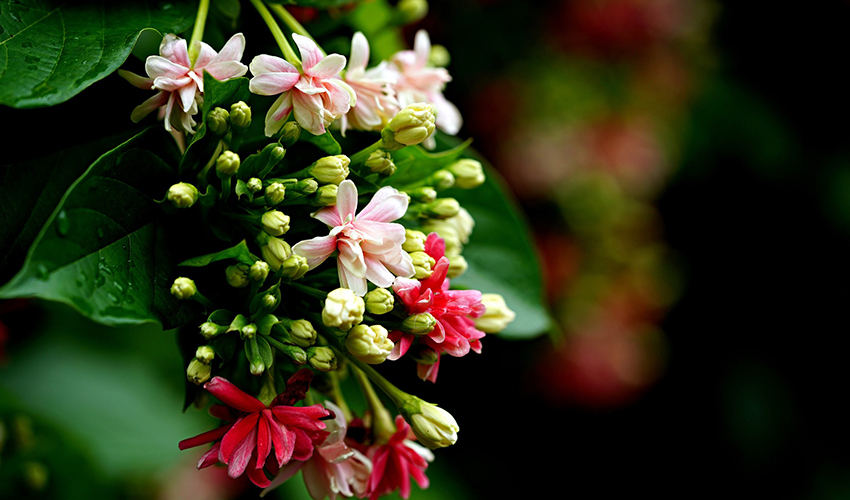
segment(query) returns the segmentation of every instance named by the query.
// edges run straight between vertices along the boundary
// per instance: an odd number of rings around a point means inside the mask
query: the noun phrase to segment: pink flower
[[[434,460],[433,452],[413,441],[415,437],[406,421],[400,415],[395,418],[396,431],[390,438],[388,443],[381,445],[373,445],[367,451],[367,455],[372,461],[373,466],[372,473],[369,479],[369,500],[374,500],[383,495],[388,494],[398,489],[401,497],[407,499],[411,493],[410,476],[416,481],[420,488],[426,489],[429,485],[429,481],[425,473],[429,462]]]
[[[134,109],[130,118],[137,123],[154,109],[163,108],[164,123],[166,130],[171,131],[173,127],[193,134],[196,123],[192,117],[198,112],[198,107],[202,102],[204,70],[220,81],[240,77],[246,73],[248,68],[240,62],[245,46],[245,37],[238,32],[225,44],[220,53],[216,53],[209,45],[203,42],[196,42],[197,56],[193,64],[188,53],[186,40],[168,33],[160,44],[160,56],[148,56],[145,66],[148,79],[125,71],[119,71],[120,75],[139,88],[160,90],[158,93]]]
[[[449,265],[449,259],[445,257],[445,241],[435,233],[430,233],[425,242],[425,252],[437,261],[430,278],[419,281],[412,279],[398,278],[393,286],[393,290],[402,301],[409,314],[430,313],[437,321],[434,331],[419,337],[399,331],[393,331],[388,336],[396,346],[387,359],[394,360],[405,354],[415,340],[436,352],[438,359],[433,365],[419,365],[418,372],[421,379],[436,382],[440,354],[445,353],[455,357],[462,357],[471,350],[480,353],[481,347],[480,339],[484,337],[485,333],[476,329],[472,319],[484,313],[485,308],[481,301],[481,292],[476,290],[449,290],[449,281],[446,277]]]
[[[446,69],[427,66],[431,46],[429,37],[426,31],[420,30],[415,34],[414,45],[414,50],[401,51],[393,55],[391,60],[397,67],[399,72],[395,86],[396,94],[400,106],[402,107],[418,102],[427,102],[432,104],[437,108],[436,126],[448,134],[454,135],[458,133],[462,124],[462,120],[459,110],[443,96],[442,92],[447,82],[451,81],[451,77]]]
[[[365,36],[360,31],[353,34],[351,54],[347,71],[344,78],[356,94],[356,105],[345,115],[341,119],[341,129],[343,136],[348,126],[360,130],[380,130],[401,109],[392,86],[396,80],[394,72],[388,67],[386,62],[382,62],[376,67],[366,70],[369,59],[369,45]]]
[[[267,113],[265,121],[265,135],[270,137],[280,130],[291,112],[298,124],[315,135],[321,135],[332,122],[346,114],[356,101],[356,96],[350,86],[336,77],[345,66],[346,60],[344,56],[337,54],[323,55],[316,43],[309,38],[293,33],[293,39],[301,52],[302,66],[301,72],[291,63],[279,57],[268,55],[260,55],[255,57],[249,65],[253,77],[250,82],[250,90],[256,94],[268,96],[280,94]]]
[[[330,433],[322,444],[316,446],[314,455],[308,460],[301,462],[291,462],[283,467],[278,475],[260,495],[263,496],[273,489],[282,484],[301,470],[309,493],[314,500],[321,500],[327,498],[334,500],[340,495],[348,497],[355,496],[362,499],[366,494],[370,475],[372,471],[372,461],[360,452],[347,446],[345,442],[347,427],[342,411],[334,403],[326,402],[326,406],[335,414],[335,419],[329,422],[327,429]]]
[[[307,460],[312,456],[315,443],[323,442],[328,434],[325,430],[326,424],[320,420],[331,414],[319,404],[306,407],[290,406],[303,398],[312,378],[312,372],[306,368],[297,372],[288,380],[285,392],[277,396],[268,407],[255,398],[245,393],[228,381],[216,376],[203,387],[227,405],[213,405],[209,411],[215,417],[233,422],[181,442],[178,447],[183,450],[216,441],[212,447],[199,459],[198,468],[204,468],[219,462],[228,465],[229,477],[237,478],[247,470],[249,479],[258,487],[267,487],[270,483],[262,470],[274,447],[274,460],[270,460],[272,468],[282,466],[293,460]]]
[[[320,209],[312,216],[331,227],[330,234],[299,242],[292,248],[293,252],[306,258],[311,270],[326,260],[334,251],[338,250],[337,266],[341,286],[352,290],[361,297],[367,292],[367,279],[379,287],[390,287],[398,276],[409,277],[415,273],[410,255],[402,250],[401,246],[405,240],[405,230],[402,225],[390,222],[404,216],[408,206],[408,197],[388,185],[377,191],[370,202],[355,216],[358,200],[357,186],[350,179],[339,183],[336,205]]]

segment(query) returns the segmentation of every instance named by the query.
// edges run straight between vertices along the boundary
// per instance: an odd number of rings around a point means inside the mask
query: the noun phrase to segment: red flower
[[[444,353],[457,357],[462,357],[472,350],[480,354],[481,346],[480,340],[486,333],[476,329],[472,318],[477,317],[484,313],[485,309],[481,302],[481,292],[476,290],[449,290],[450,283],[446,276],[449,266],[449,259],[445,257],[445,241],[435,233],[430,233],[425,242],[425,252],[437,261],[429,278],[420,281],[398,277],[392,288],[406,307],[408,314],[429,313],[438,321],[434,330],[428,334],[419,337],[419,341],[437,353],[437,362],[428,365],[420,364],[418,368],[418,375],[424,380],[436,381],[439,363],[439,354]],[[388,359],[395,360],[405,354],[417,337],[400,331],[392,331],[389,336],[396,346]]]
[[[198,462],[199,469],[221,462],[228,465],[229,477],[238,478],[246,469],[251,482],[260,487],[267,487],[270,483],[262,470],[273,449],[277,468],[293,459],[301,461],[311,458],[316,443],[322,443],[328,434],[321,419],[332,415],[319,404],[306,407],[290,406],[305,397],[313,375],[310,370],[302,369],[295,373],[287,382],[286,390],[275,398],[268,406],[242,391],[230,382],[220,377],[215,377],[203,386],[226,405],[212,405],[209,413],[218,418],[233,422],[181,442],[178,447],[183,450],[216,441],[210,449]],[[275,469],[275,461],[271,461],[270,468]]]
[[[429,481],[424,472],[434,457],[432,452],[426,448],[413,441],[415,437],[406,421],[400,415],[395,417],[395,424],[398,430],[390,438],[388,443],[381,445],[371,445],[366,454],[372,460],[373,468],[369,479],[368,488],[370,500],[375,500],[381,496],[392,492],[398,489],[401,497],[406,500],[409,496],[411,490],[410,477],[412,477],[423,490],[429,486]]]

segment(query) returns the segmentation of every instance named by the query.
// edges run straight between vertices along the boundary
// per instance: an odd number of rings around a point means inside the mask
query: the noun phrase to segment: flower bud
[[[418,344],[411,347],[407,354],[418,364],[425,365],[432,365],[438,361],[439,361],[439,354],[433,349],[424,345]]]
[[[412,252],[410,254],[413,264],[415,272],[414,277],[415,279],[420,280],[429,278],[432,274],[432,270],[436,263],[435,259],[426,253],[424,252]]]
[[[396,6],[403,22],[406,24],[411,24],[421,20],[428,14],[428,4],[427,0],[400,0]]]
[[[382,135],[385,149],[399,149],[405,146],[419,144],[432,135],[435,129],[436,109],[432,104],[419,102],[409,105],[400,110],[383,130]]]
[[[252,177],[246,182],[246,186],[251,193],[255,193],[262,190],[262,180],[256,177]]]
[[[239,263],[234,265],[228,266],[225,271],[227,281],[230,286],[237,288],[241,288],[245,287],[249,284],[248,277],[249,268],[247,265]]]
[[[281,348],[283,353],[291,358],[294,363],[301,365],[306,364],[308,360],[306,352],[300,347],[292,345],[287,345]]]
[[[500,294],[486,293],[482,295],[481,303],[485,306],[485,312],[479,318],[473,318],[476,328],[486,333],[496,334],[502,331],[516,318],[516,313],[508,307],[503,298]]]
[[[367,364],[378,364],[384,362],[395,346],[392,341],[387,338],[388,331],[380,325],[367,326],[362,324],[353,327],[346,336],[345,343],[347,349],[353,356]]]
[[[447,278],[453,279],[458,277],[465,273],[468,268],[468,264],[465,258],[461,255],[454,255],[449,258],[450,262],[449,267],[447,271]]]
[[[435,328],[437,321],[431,313],[418,313],[407,317],[401,324],[401,329],[406,332],[415,335],[424,335],[430,333]]]
[[[255,337],[257,333],[257,326],[253,322],[242,327],[240,331],[240,336],[245,339],[251,339]]]
[[[292,189],[304,195],[307,195],[315,193],[319,187],[318,183],[315,179],[311,178],[299,180]]]
[[[456,181],[454,175],[448,170],[442,169],[435,172],[429,177],[428,182],[433,186],[435,190],[440,191],[453,187]]]
[[[181,182],[171,186],[168,191],[166,197],[176,208],[189,208],[199,199],[199,191],[194,185]]]
[[[317,337],[317,333],[312,324],[308,320],[302,319],[291,321],[289,326],[290,338],[293,343],[302,348],[306,348],[309,347],[315,343]]]
[[[282,143],[291,144],[297,141],[300,136],[301,128],[299,124],[295,121],[289,121],[284,124],[282,131],[282,135],[280,139]]]
[[[322,320],[325,325],[329,327],[334,327],[344,331],[348,331],[354,326],[362,322],[365,309],[365,301],[351,290],[346,288],[339,288],[332,291],[327,295],[322,312]]]
[[[461,243],[465,244],[469,242],[469,238],[474,228],[475,222],[474,220],[467,210],[461,207],[456,215],[445,220],[445,222],[455,229],[455,231],[461,242]]]
[[[223,327],[212,322],[206,322],[200,325],[200,333],[204,338],[209,339],[214,337],[220,333],[223,333],[226,329],[226,327]]]
[[[170,291],[173,296],[180,300],[190,299],[192,297],[197,293],[197,288],[193,280],[183,277],[178,277],[173,283]]]
[[[479,186],[484,183],[485,177],[482,165],[479,161],[471,159],[460,159],[447,168],[455,176],[455,185],[462,189],[471,189]]]
[[[335,205],[337,200],[337,196],[338,186],[333,184],[328,184],[322,186],[318,188],[316,195],[317,203],[322,206],[330,206]]]
[[[402,249],[407,252],[424,252],[425,249],[424,245],[428,235],[420,231],[407,229],[405,231],[405,240],[402,245]]]
[[[215,351],[211,346],[207,345],[203,345],[198,347],[196,351],[195,358],[199,361],[205,364],[210,364],[213,360],[215,355]]]
[[[195,358],[190,361],[186,371],[187,379],[191,382],[197,385],[201,385],[210,379],[212,368],[209,364],[202,363],[201,361]]]
[[[263,258],[268,264],[271,269],[275,271],[279,270],[282,264],[291,254],[291,247],[287,242],[280,238],[270,237],[267,243],[261,247],[261,251]]]
[[[242,132],[250,126],[252,119],[251,109],[244,101],[240,101],[233,104],[230,111],[230,121],[235,131]]]
[[[207,129],[211,131],[216,137],[222,137],[228,133],[230,120],[228,111],[221,107],[217,107],[211,110],[207,118]]]
[[[416,188],[408,192],[408,195],[413,199],[419,202],[425,203],[429,203],[434,201],[437,197],[437,191],[433,187],[429,186],[421,186],[423,187]]]
[[[447,50],[445,46],[438,44],[432,44],[428,58],[429,64],[435,67],[445,67],[449,65],[451,58],[449,51]]]
[[[256,261],[250,268],[249,272],[252,280],[256,281],[261,282],[265,280],[269,273],[269,265],[264,261]]]
[[[294,254],[291,254],[282,264],[281,270],[284,276],[288,276],[290,279],[295,280],[299,279],[304,276],[309,269],[309,265],[306,258],[302,256]]]
[[[392,156],[386,151],[379,149],[370,154],[368,158],[365,162],[365,166],[369,168],[373,172],[389,176],[395,173],[396,169]]]
[[[310,174],[321,184],[332,184],[339,185],[342,181],[346,179],[349,174],[349,169],[350,159],[345,155],[336,155],[334,156],[327,156],[320,159],[313,164],[309,170]]]
[[[268,205],[275,205],[279,203],[284,200],[285,196],[285,185],[281,183],[277,182],[273,182],[267,187],[265,191],[265,195],[266,201]]]
[[[223,151],[216,160],[216,172],[220,179],[221,178],[232,177],[238,171],[241,162],[239,156],[235,153],[231,151]]]
[[[433,449],[450,446],[456,443],[459,426],[451,414],[435,405],[419,400],[419,412],[411,412],[406,415],[413,431],[419,442],[428,448]]]
[[[424,212],[427,216],[445,219],[459,214],[460,206],[457,200],[453,198],[440,198],[428,204],[424,207]]]
[[[394,296],[390,291],[384,288],[377,288],[367,293],[364,297],[365,307],[369,313],[379,315],[388,313],[393,309],[394,303]]]
[[[280,145],[276,145],[272,150],[270,154],[269,160],[269,164],[274,165],[282,161],[286,154],[286,149]]]
[[[313,347],[308,350],[308,361],[311,367],[319,371],[327,372],[337,369],[337,360],[335,355],[329,347],[320,346],[318,347]]]
[[[262,304],[264,308],[268,308],[270,309],[275,307],[277,303],[277,300],[275,296],[271,294],[267,294],[263,296],[262,300]]]
[[[289,230],[290,221],[290,217],[282,212],[277,210],[271,210],[263,214],[261,220],[265,232],[272,236],[281,236]]]

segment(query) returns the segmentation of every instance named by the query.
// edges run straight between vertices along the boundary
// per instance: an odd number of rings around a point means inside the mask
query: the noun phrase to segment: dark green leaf
[[[435,172],[450,165],[458,159],[471,142],[470,140],[456,146],[449,150],[431,154],[420,146],[411,146],[392,152],[393,160],[397,168],[395,174],[384,179],[380,184],[385,185],[391,185],[399,190],[412,186],[426,178]]]
[[[152,127],[100,157],[69,189],[34,241],[21,271],[0,290],[0,298],[36,296],[69,304],[91,319],[107,324],[133,324],[155,321],[168,328],[184,323],[191,317],[192,310],[187,303],[178,301],[168,292],[174,277],[172,236],[158,218],[164,213],[155,202],[176,180],[174,168],[179,159],[179,152],[170,136],[159,127]]]
[[[75,2],[61,3],[45,0],[11,1],[5,0],[0,3],[0,104],[21,108],[55,105],[72,97],[88,86],[112,73],[126,60],[142,30],[152,28],[162,33],[181,32],[192,24],[197,6],[196,2],[188,0],[176,0],[169,2],[157,2],[141,0],[132,2]]]
[[[179,264],[180,266],[195,267],[202,267],[218,261],[229,259],[233,259],[250,266],[258,259],[252,256],[245,240],[243,240],[238,244],[225,250],[189,259],[184,261]]]
[[[274,354],[271,347],[267,341],[261,336],[257,336],[256,339],[259,352],[264,364],[267,368],[272,366],[274,359]]]
[[[299,140],[313,144],[324,152],[329,155],[338,155],[342,153],[341,147],[330,131],[325,132],[323,135],[316,136],[306,131],[302,131]]]

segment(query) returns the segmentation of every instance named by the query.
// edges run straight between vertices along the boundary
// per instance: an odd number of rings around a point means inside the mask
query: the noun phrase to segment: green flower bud
[[[449,267],[447,271],[447,278],[453,279],[458,277],[465,273],[468,268],[468,264],[465,258],[461,255],[455,255],[450,257],[450,263]]]
[[[329,184],[319,187],[316,193],[316,199],[318,204],[322,206],[330,206],[335,205],[337,200],[337,196],[338,186],[333,184]]]
[[[402,20],[405,24],[411,24],[420,21],[427,15],[429,6],[427,0],[400,0],[397,5],[397,8]]]
[[[402,245],[402,249],[407,252],[424,252],[425,248],[424,244],[427,239],[427,235],[421,231],[406,229],[405,232],[405,240]]]
[[[230,121],[235,131],[242,132],[246,130],[250,126],[252,119],[251,109],[244,101],[240,101],[233,104],[230,111]]]
[[[307,348],[314,344],[317,338],[317,333],[312,324],[308,320],[302,319],[291,321],[289,326],[290,338],[293,343],[302,348]]]
[[[319,188],[319,184],[314,178],[310,178],[300,180],[295,186],[294,190],[304,195],[314,194]]]
[[[197,385],[201,385],[210,379],[212,368],[209,364],[202,363],[198,358],[194,358],[189,364],[186,371],[187,379],[191,382]]]
[[[208,339],[212,338],[225,331],[226,327],[221,326],[211,322],[206,322],[200,325],[200,333],[204,338]]]
[[[368,364],[378,364],[384,362],[395,346],[392,341],[387,338],[388,331],[381,325],[366,326],[361,324],[353,327],[349,332],[345,340],[345,346],[352,355],[361,361]]]
[[[290,224],[290,217],[282,212],[277,210],[273,210],[266,212],[262,215],[261,220],[265,232],[272,236],[281,236],[289,230]]]
[[[482,295],[482,303],[485,307],[485,312],[479,317],[473,319],[476,328],[486,333],[498,333],[504,330],[516,317],[516,313],[508,307],[503,298],[500,294],[486,293]]]
[[[391,311],[394,306],[394,296],[390,291],[384,288],[377,288],[367,293],[364,297],[365,307],[369,313],[377,315],[385,314]]]
[[[332,184],[339,185],[342,181],[346,179],[349,174],[349,169],[350,159],[345,155],[336,155],[321,158],[312,165],[309,170],[310,174],[320,183],[325,184]]]
[[[389,176],[395,173],[396,169],[392,156],[386,151],[378,149],[370,154],[368,158],[365,162],[365,166],[369,168],[373,172],[380,173],[384,175]]]
[[[227,283],[231,286],[237,288],[241,288],[246,287],[249,283],[248,278],[249,266],[239,263],[237,264],[228,266],[225,271]]]
[[[306,364],[308,359],[307,354],[302,348],[297,346],[292,345],[288,345],[281,349],[286,355],[290,357],[295,364],[301,365]]]
[[[290,279],[295,280],[299,279],[304,276],[309,269],[309,266],[306,258],[300,255],[292,254],[282,263],[281,269],[284,276],[288,276]]]
[[[274,295],[270,294],[267,294],[263,296],[262,300],[262,304],[265,308],[269,308],[270,309],[275,307],[277,303],[277,300]]]
[[[410,254],[413,264],[415,272],[414,277],[415,279],[420,280],[429,278],[432,274],[432,270],[436,263],[435,259],[426,253],[424,252],[412,252]]]
[[[320,346],[310,348],[307,352],[310,366],[319,371],[328,372],[336,369],[338,363],[335,355],[329,347]]]
[[[428,181],[437,191],[440,191],[451,188],[455,183],[455,177],[451,172],[445,169],[441,169],[431,175]]]
[[[451,59],[449,51],[447,50],[445,46],[438,44],[433,44],[431,48],[428,59],[429,64],[435,67],[445,67],[449,65]]]
[[[365,309],[365,303],[363,299],[354,294],[352,290],[345,288],[338,288],[329,293],[325,301],[322,313],[322,320],[325,325],[329,327],[334,327],[344,331],[348,331],[354,326],[362,322]]]
[[[230,120],[228,111],[221,107],[217,107],[211,110],[207,118],[207,127],[216,137],[222,137],[228,133]]]
[[[437,321],[431,313],[417,313],[419,314],[410,315],[402,322],[401,329],[406,332],[415,335],[424,335],[430,333],[436,325]]]
[[[460,206],[457,200],[453,198],[442,198],[428,204],[424,208],[424,212],[427,216],[445,219],[457,215],[460,210]]]
[[[301,132],[301,128],[299,124],[295,121],[288,121],[283,125],[282,131],[281,142],[287,144],[292,144],[296,142],[300,136]]]
[[[275,205],[279,203],[284,200],[285,196],[285,185],[278,182],[274,182],[268,186],[265,191],[265,198],[268,205]]]
[[[280,238],[270,237],[267,243],[261,247],[261,251],[263,258],[268,264],[271,269],[275,271],[279,270],[282,264],[291,254],[291,247],[287,242]]]
[[[231,151],[223,151],[216,160],[216,173],[221,178],[232,177],[238,171],[241,162],[239,156],[235,153]]]
[[[207,345],[197,347],[195,358],[199,361],[205,364],[210,364],[213,360],[215,356],[215,351],[211,346]]]
[[[170,290],[172,295],[180,300],[191,299],[197,292],[197,288],[193,280],[183,277],[178,277],[173,283]]]
[[[189,208],[199,199],[199,192],[197,188],[191,184],[182,182],[173,185],[169,188],[166,197],[176,208]]]
[[[256,177],[252,177],[246,182],[246,186],[251,193],[255,193],[262,190],[262,180]]]
[[[382,137],[384,144],[384,149],[399,149],[405,146],[419,144],[432,135],[435,129],[436,109],[431,103],[414,103],[400,110],[396,115],[382,131]]]
[[[259,282],[263,282],[268,275],[270,269],[268,264],[264,261],[256,261],[250,268],[249,272],[252,280]]]
[[[437,197],[437,191],[433,187],[429,186],[424,186],[414,189],[408,193],[411,198],[419,202],[425,203],[429,203],[434,201]]]
[[[420,344],[418,344],[411,347],[407,354],[418,364],[425,365],[432,365],[439,360],[439,354],[431,348]]]
[[[242,327],[240,331],[240,336],[245,339],[251,339],[255,337],[257,333],[257,326],[253,322]]]
[[[270,154],[270,158],[269,163],[276,165],[278,163],[283,160],[286,154],[286,149],[279,145],[273,148]]]
[[[446,447],[456,443],[459,426],[451,414],[435,405],[417,399],[419,412],[403,411],[403,416],[409,423],[419,442],[430,449]]]
[[[482,164],[478,161],[471,159],[461,159],[449,166],[448,169],[454,176],[456,186],[462,189],[471,189],[479,186],[484,183],[485,177]]]

